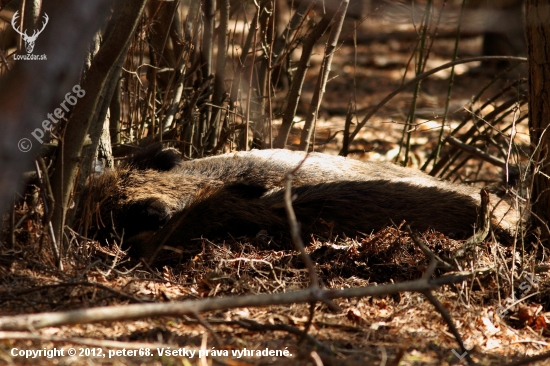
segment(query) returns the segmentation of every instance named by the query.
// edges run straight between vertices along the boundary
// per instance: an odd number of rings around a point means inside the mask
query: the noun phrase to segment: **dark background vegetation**
[[[0,261],[0,300],[5,316],[130,303],[175,301],[242,294],[280,293],[308,287],[308,276],[298,256],[293,252],[259,251],[251,238],[230,243],[205,243],[205,251],[188,263],[155,269],[128,260],[117,248],[102,247],[73,226],[74,211],[87,177],[95,170],[114,168],[118,161],[155,141],[178,149],[187,160],[236,150],[282,148],[338,154],[360,159],[393,161],[449,180],[482,186],[490,184],[523,202],[530,198],[533,205],[531,232],[520,233],[513,247],[503,247],[492,237],[474,259],[456,265],[459,270],[469,271],[473,278],[461,285],[442,287],[437,296],[451,314],[474,359],[485,364],[503,364],[509,357],[544,352],[548,335],[544,318],[549,306],[545,283],[550,199],[548,152],[548,70],[550,10],[546,1],[449,1],[334,1],[314,2],[202,0],[174,1],[119,0],[86,2],[63,0],[52,2],[4,0],[0,4],[0,211],[4,213]],[[404,293],[395,296],[340,299],[338,313],[319,302],[313,322],[305,304],[227,310],[194,317],[156,318],[49,328],[52,332],[0,334],[6,354],[13,347],[32,349],[77,344],[117,348],[162,345],[199,348],[205,343],[224,349],[291,349],[295,359],[249,358],[238,362],[274,364],[298,363],[349,364],[456,364],[459,360],[450,349],[460,350],[440,316],[420,294]],[[408,234],[395,227],[362,238],[334,243],[314,243],[308,250],[326,288],[346,288],[418,279],[429,264]],[[87,93],[51,132],[46,144],[35,143],[30,134],[56,108],[76,83]],[[18,24],[30,34],[41,28],[45,12],[50,21],[37,39],[34,54],[47,54],[48,61],[14,61],[14,54],[25,54],[23,43],[10,24],[15,10],[22,14]],[[513,306],[504,319],[495,310],[516,292],[527,274],[538,279],[529,299]],[[455,251],[461,244],[435,233],[423,233],[429,247],[441,255]],[[119,359],[122,363],[168,362],[161,358],[126,358]],[[33,149],[25,154],[16,147],[22,137],[32,138]],[[422,74],[446,63],[469,58],[430,76]],[[303,349],[299,344],[304,326],[310,330]],[[210,363],[231,362],[213,358]]]

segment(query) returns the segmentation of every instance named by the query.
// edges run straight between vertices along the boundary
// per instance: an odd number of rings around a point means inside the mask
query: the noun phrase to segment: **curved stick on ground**
[[[435,260],[439,266],[445,270],[449,271],[454,270],[454,267],[450,264],[446,262],[430,250],[423,241],[418,232],[412,230],[407,223],[406,227],[413,241],[422,251],[427,258],[431,260]]]
[[[471,358],[464,344],[459,332],[454,323],[450,315],[445,308],[437,299],[430,290],[422,292],[423,294],[432,304],[441,315],[447,324],[451,332],[455,337],[461,349],[462,353],[466,353],[466,358],[470,364],[475,364]]]
[[[454,276],[431,280],[423,279],[387,285],[361,287],[341,290],[319,290],[311,288],[294,292],[205,299],[179,302],[147,304],[136,304],[93,308],[63,312],[18,315],[0,317],[0,330],[25,330],[64,325],[93,323],[104,321],[117,321],[138,319],[147,317],[192,315],[196,313],[245,307],[258,307],[298,303],[308,303],[319,300],[319,298],[329,299],[389,295],[407,291],[414,292],[422,292],[431,290],[445,284],[458,283],[470,278],[470,276]]]

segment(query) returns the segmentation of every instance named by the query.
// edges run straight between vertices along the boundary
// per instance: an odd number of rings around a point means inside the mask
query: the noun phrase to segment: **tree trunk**
[[[10,72],[0,79],[0,124],[2,131],[0,138],[0,209],[0,215],[5,213],[9,205],[13,204],[14,191],[20,187],[21,175],[25,169],[31,169],[34,154],[38,152],[42,143],[48,141],[48,131],[44,131],[42,124],[48,113],[52,114],[63,99],[65,94],[77,83],[81,65],[77,60],[83,60],[89,42],[108,12],[109,4],[108,0],[84,2],[73,0],[59,0],[53,4],[49,1],[44,6],[44,12],[55,21],[50,23],[36,44],[35,54],[47,54],[48,61],[18,61]],[[43,140],[39,141],[34,137],[39,132],[43,133]],[[30,135],[34,128],[35,135]]]
[[[550,219],[550,158],[549,154],[550,146],[550,136],[548,115],[550,117],[550,42],[550,3],[546,0],[526,0],[526,36],[528,48],[529,68],[529,123],[531,143],[533,151],[533,161],[532,172],[533,176],[532,209],[533,214],[532,221],[535,227],[541,227],[541,238],[544,245],[549,245],[550,232],[548,226]]]
[[[97,117],[96,110],[102,106],[104,97],[109,101],[111,96],[104,96],[108,82],[109,77],[119,77],[112,72],[116,67],[117,61],[123,52],[127,50],[127,46],[136,27],[147,0],[125,0],[117,20],[111,29],[107,29],[105,40],[94,60],[80,88],[85,91],[73,112],[62,138],[61,151],[55,163],[55,168],[52,178],[52,187],[54,191],[55,202],[54,213],[52,220],[56,237],[59,243],[63,242],[63,231],[66,215],[78,170],[78,166],[82,161],[81,151],[90,127]]]

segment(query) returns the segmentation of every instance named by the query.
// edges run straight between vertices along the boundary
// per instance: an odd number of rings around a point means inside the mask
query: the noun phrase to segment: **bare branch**
[[[317,301],[321,298],[327,299],[390,295],[405,291],[422,292],[434,289],[444,284],[458,283],[466,280],[470,276],[455,276],[430,280],[422,279],[418,280],[386,285],[362,287],[340,290],[320,290],[312,288],[294,292],[219,298],[210,298],[202,300],[190,300],[181,302],[146,304],[136,304],[93,308],[73,311],[0,317],[0,330],[19,330],[38,329],[46,327],[107,321],[118,321],[161,316],[176,316],[191,315],[209,311],[246,307],[259,307],[271,305],[279,305],[295,303],[309,303],[313,301]]]
[[[527,58],[523,57],[503,56],[477,56],[479,57],[474,57],[457,60],[447,63],[423,73],[403,84],[388,95],[371,110],[356,127],[349,137],[350,144],[359,132],[366,124],[370,118],[395,96],[410,86],[440,71],[453,66],[466,63],[489,60],[501,60],[527,62]],[[342,155],[342,150],[339,154]]]

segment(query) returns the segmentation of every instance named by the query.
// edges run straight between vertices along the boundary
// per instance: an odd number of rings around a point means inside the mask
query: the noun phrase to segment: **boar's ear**
[[[261,185],[254,184],[240,183],[235,183],[227,186],[223,188],[223,190],[230,192],[237,196],[247,199],[252,199],[259,198],[269,190],[265,186]]]
[[[125,164],[134,169],[143,170],[150,169],[160,171],[168,171],[179,165],[182,161],[181,154],[175,149],[171,148],[163,149],[162,144],[158,143],[148,146],[132,156]]]
[[[154,163],[154,169],[161,171],[168,171],[172,169],[180,164],[182,160],[181,154],[175,149],[170,148],[161,151],[155,156]]]

